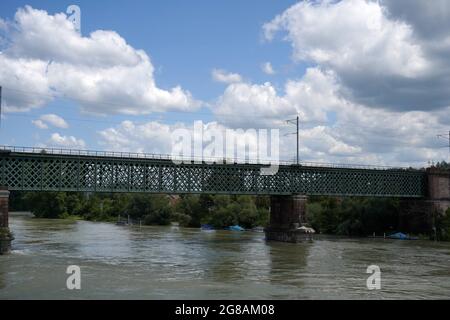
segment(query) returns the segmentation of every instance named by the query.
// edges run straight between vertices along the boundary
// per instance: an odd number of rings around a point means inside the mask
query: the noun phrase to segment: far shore
[[[382,235],[378,235],[374,238],[373,235],[363,236],[350,236],[346,235],[326,234],[318,233],[314,235],[314,240],[330,240],[337,239],[335,240],[358,239],[367,239],[380,240],[378,239],[385,240],[396,240],[394,239],[390,239],[386,238]],[[14,216],[18,217],[23,216],[30,217],[34,217],[33,213],[29,211],[11,211],[9,216]],[[78,220],[89,221],[79,217],[75,217],[74,215],[74,219],[67,218],[57,218],[63,220]],[[426,238],[422,235],[419,235],[421,240],[429,241],[430,239]],[[90,221],[93,222],[100,222],[113,223],[116,221]],[[176,222],[172,222],[170,226],[178,226]],[[245,231],[251,231],[250,229]],[[55,219],[50,219],[53,220]]]
[[[9,214],[9,216],[34,216],[32,212],[28,211],[10,211]]]

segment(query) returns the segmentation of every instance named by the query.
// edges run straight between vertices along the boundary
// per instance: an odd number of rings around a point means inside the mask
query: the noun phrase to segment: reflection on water
[[[378,299],[407,298],[450,298],[450,244],[419,241],[404,241],[372,239],[322,239],[300,244],[265,242],[263,233],[218,231],[206,231],[174,227],[125,227],[112,224],[81,221],[34,219],[27,217],[11,217],[11,228],[15,235],[12,254],[0,257],[0,298],[37,298],[52,299],[56,298],[145,299]],[[372,264],[380,265],[382,273],[382,290],[369,291],[366,287],[366,267]],[[82,274],[82,289],[71,291],[65,288],[67,265],[80,265]]]

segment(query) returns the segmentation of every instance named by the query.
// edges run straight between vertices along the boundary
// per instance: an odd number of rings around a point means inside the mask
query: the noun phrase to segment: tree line
[[[119,215],[140,221],[145,225],[167,225],[174,221],[185,227],[199,227],[203,224],[209,224],[218,229],[233,225],[239,225],[247,229],[259,226],[265,227],[269,224],[270,196],[228,195],[210,195],[206,194],[173,196],[154,194],[91,194],[67,192],[12,192],[10,204],[12,211],[31,211],[38,218],[74,218],[95,221],[116,221]],[[350,236],[368,236],[374,233],[381,235],[399,231],[429,237],[437,236],[441,240],[450,240],[450,209],[446,215],[415,214],[413,218],[402,214],[400,199],[390,198],[342,198],[319,196],[313,196],[308,199],[306,214],[306,220],[317,233]],[[436,227],[436,232],[431,228]]]
[[[203,224],[209,224],[217,228],[221,228],[232,225],[240,225],[246,228],[250,228],[267,225],[269,216],[269,209],[270,203],[268,197],[258,197],[243,195],[236,196],[232,195],[189,195],[173,196],[154,194],[134,194],[130,193],[112,194],[88,194],[68,192],[12,192],[10,204],[13,211],[31,211],[37,218],[76,218],[94,221],[116,221],[119,215],[123,217],[129,217],[134,220],[138,220],[147,225],[167,225],[173,222],[178,222],[181,226],[192,227],[199,227]]]

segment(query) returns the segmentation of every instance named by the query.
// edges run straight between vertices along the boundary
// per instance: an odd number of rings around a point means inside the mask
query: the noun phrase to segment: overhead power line
[[[444,134],[446,135],[442,134],[438,134],[437,137],[440,138],[447,140],[448,140],[449,156],[449,163],[450,161],[450,129],[448,132],[448,135]]]

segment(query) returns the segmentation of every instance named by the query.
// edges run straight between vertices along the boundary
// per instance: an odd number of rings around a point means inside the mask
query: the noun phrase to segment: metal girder
[[[407,197],[424,197],[426,172],[417,170],[387,169],[382,170],[370,169],[336,168],[282,165],[276,175],[268,176],[260,175],[260,165],[246,164],[175,164],[167,160],[65,155],[55,155],[19,152],[0,153],[0,184],[11,190],[103,192],[135,192],[180,194],[185,193],[209,193],[279,195],[289,194],[352,196]]]

